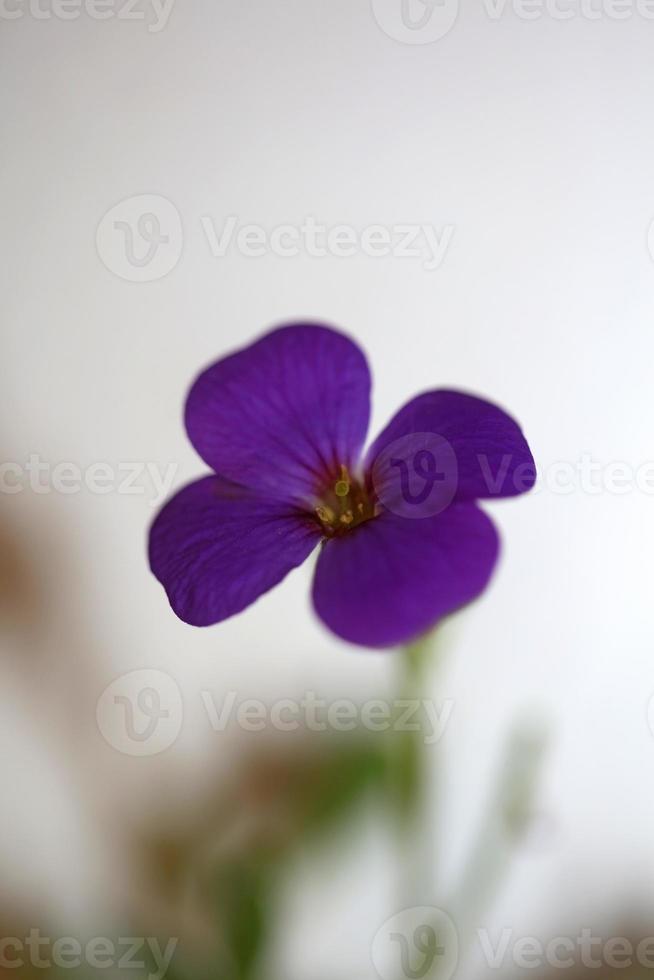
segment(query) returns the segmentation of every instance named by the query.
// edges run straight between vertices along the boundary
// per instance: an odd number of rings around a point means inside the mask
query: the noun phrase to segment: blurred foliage
[[[210,965],[194,955],[188,956],[182,942],[167,976],[172,980],[203,980],[215,977],[224,980],[253,980],[259,973],[262,957],[276,927],[279,887],[290,863],[299,851],[317,845],[352,821],[359,806],[373,794],[386,794],[388,775],[387,739],[356,733],[337,736],[303,737],[277,751],[268,746],[247,762],[234,790],[235,818],[240,827],[249,823],[249,832],[235,840],[230,835],[230,818],[222,826],[229,844],[215,851],[210,863],[202,862],[204,902],[210,906],[218,942]],[[222,828],[216,827],[218,844]]]
[[[431,895],[433,883],[431,843],[435,831],[426,807],[428,784],[433,790],[434,759],[425,757],[424,729],[412,715],[413,731],[393,725],[386,735],[359,730],[348,734],[296,732],[291,739],[268,732],[265,739],[245,740],[227,775],[213,783],[209,777],[206,801],[183,813],[183,819],[147,832],[134,849],[133,860],[144,881],[149,882],[150,908],[133,908],[121,935],[161,936],[159,947],[165,950],[170,936],[180,940],[166,975],[169,980],[256,980],[267,975],[267,956],[282,920],[282,899],[295,859],[351,826],[366,803],[375,802],[399,834],[399,857],[410,895],[423,885],[422,894]],[[450,906],[457,914],[463,950],[468,946],[471,930],[505,874],[509,853],[528,828],[543,751],[542,739],[534,733],[519,732],[510,738],[496,790],[485,808],[479,835]],[[405,652],[396,700],[397,712],[404,713],[408,703],[420,703],[425,691],[425,672],[433,665],[431,637]],[[119,970],[119,977],[160,976],[154,961],[144,971]],[[86,969],[61,973],[88,977],[96,972]],[[635,980],[637,973],[621,972],[629,980]],[[568,980],[587,980],[582,972]]]

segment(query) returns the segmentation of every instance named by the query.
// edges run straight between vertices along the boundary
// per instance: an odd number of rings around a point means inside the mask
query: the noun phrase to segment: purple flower
[[[240,612],[279,582],[322,542],[313,585],[313,606],[324,623],[344,640],[370,647],[386,647],[412,640],[485,589],[498,556],[498,538],[493,524],[474,501],[484,498],[514,496],[533,487],[536,472],[530,450],[517,424],[497,406],[467,394],[443,390],[424,393],[406,404],[361,458],[369,422],[371,378],[365,356],[347,336],[320,324],[293,324],[269,332],[252,345],[215,363],[197,378],[187,400],[185,419],[190,441],[214,473],[185,487],[164,506],[151,527],[149,547],[151,570],[164,586],[174,612],[188,624],[208,627]]]

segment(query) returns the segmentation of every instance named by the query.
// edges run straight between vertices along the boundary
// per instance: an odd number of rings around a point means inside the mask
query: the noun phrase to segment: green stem
[[[493,795],[485,808],[484,819],[456,892],[448,905],[456,916],[459,932],[460,952],[463,956],[474,940],[475,924],[480,922],[506,879],[515,850],[527,828],[531,818],[547,743],[544,733],[537,730],[517,729],[509,738],[501,773]]]
[[[400,907],[415,906],[427,901],[433,890],[434,845],[431,821],[428,814],[429,790],[429,778],[433,773],[433,767],[428,764],[431,760],[425,741],[423,700],[425,696],[426,669],[429,664],[429,655],[433,648],[433,634],[429,634],[405,649],[401,659],[401,676],[391,746],[392,791],[398,838]],[[399,723],[411,704],[413,728],[419,718],[417,730],[408,731],[398,730]]]

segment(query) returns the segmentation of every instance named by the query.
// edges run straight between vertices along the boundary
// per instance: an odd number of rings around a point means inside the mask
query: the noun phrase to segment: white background
[[[373,432],[412,394],[430,387],[457,386],[499,401],[521,421],[541,470],[583,457],[638,466],[654,458],[652,395],[654,268],[646,240],[654,212],[654,23],[641,16],[524,20],[509,9],[497,20],[471,1],[446,36],[432,44],[403,44],[380,29],[367,0],[178,0],[163,31],[150,32],[147,20],[124,20],[0,18],[3,381],[0,390],[1,458],[23,464],[32,452],[49,462],[144,461],[179,464],[176,486],[205,471],[182,431],[181,410],[186,388],[200,367],[280,321],[309,315],[350,331],[368,353],[375,379]],[[184,822],[205,800],[208,774],[230,768],[226,746],[204,717],[198,691],[236,689],[244,696],[293,696],[311,688],[351,697],[390,692],[397,658],[350,648],[324,632],[309,607],[310,567],[305,567],[242,616],[209,631],[192,631],[174,618],[147,567],[144,541],[154,510],[145,495],[36,493],[0,494],[3,784],[1,811],[3,907],[90,924],[120,916],[133,882],[126,839],[161,819]],[[577,485],[569,495],[548,490],[490,507],[502,531],[505,550],[492,586],[480,602],[447,625],[441,641],[448,655],[432,696],[456,702],[445,740],[439,836],[443,880],[456,878],[481,820],[507,732],[525,720],[549,731],[549,749],[538,799],[546,831],[521,852],[489,924],[533,933],[566,910],[585,925],[638,896],[653,873],[654,742],[646,720],[653,687],[654,498],[642,492],[588,494]],[[321,951],[329,951],[330,974],[372,976],[369,941],[385,917],[386,848],[371,831],[317,875],[298,871],[288,901],[293,925],[278,956],[290,976],[321,980]],[[212,256],[200,220],[208,214],[220,228],[228,216],[269,229],[313,216],[328,225],[424,223],[455,228],[442,268],[427,272],[418,259]],[[117,675],[143,667],[166,671],[183,691],[187,721],[174,748],[152,759],[128,759],[104,744],[95,721],[95,701]],[[128,282],[108,270],[96,248],[96,229],[108,209],[141,193],[165,196],[182,215],[183,253],[170,275],[149,283]]]

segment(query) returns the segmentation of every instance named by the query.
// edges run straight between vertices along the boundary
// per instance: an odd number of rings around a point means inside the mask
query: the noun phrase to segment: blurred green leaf
[[[217,909],[220,915],[220,923],[226,938],[230,957],[233,964],[233,980],[248,980],[255,975],[258,960],[268,935],[267,911],[269,904],[271,884],[269,867],[266,862],[255,859],[222,866],[217,877],[217,889],[216,893]]]

